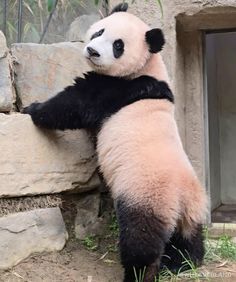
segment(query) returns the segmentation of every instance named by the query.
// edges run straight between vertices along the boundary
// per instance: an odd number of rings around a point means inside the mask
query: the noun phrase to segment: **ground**
[[[77,242],[69,242],[64,250],[53,253],[33,256],[25,260],[9,271],[0,271],[0,282],[62,282],[117,282],[122,281],[122,271],[117,254],[112,252],[101,254],[101,252],[89,250]],[[173,277],[163,281],[223,281],[236,282],[236,263],[231,263],[225,259],[220,262],[209,263],[198,270],[197,274],[206,273],[207,279],[199,278],[194,277],[194,273],[189,274],[185,274],[177,279]]]
[[[116,254],[109,254],[103,258],[102,257],[101,253],[86,250],[85,248],[75,243],[69,243],[63,251],[59,252],[32,256],[19,264],[9,271],[0,271],[0,282],[54,282],[109,282],[122,281],[122,270]]]
[[[118,232],[119,234],[118,224],[114,212],[104,213],[104,220],[103,234],[98,236],[89,235],[83,240],[76,239],[72,226],[69,220],[73,213],[68,211],[74,210],[71,203],[67,209],[64,205],[63,212],[64,218],[68,226],[67,227],[70,235],[70,239],[62,251],[53,253],[37,254],[26,259],[16,266],[9,270],[5,271],[0,271],[0,282],[122,282],[123,275],[123,271],[119,261],[118,248]],[[193,281],[219,281],[236,282],[236,244],[234,239],[226,235],[223,235],[216,239],[210,238],[207,227],[204,231],[206,252],[205,259],[205,264],[200,268],[196,269],[192,267],[191,271],[180,274],[176,276],[166,272],[161,275],[159,282],[164,282],[168,281],[173,282],[184,281],[188,282]],[[142,282],[141,278],[130,282]],[[104,210],[106,205],[103,205]]]

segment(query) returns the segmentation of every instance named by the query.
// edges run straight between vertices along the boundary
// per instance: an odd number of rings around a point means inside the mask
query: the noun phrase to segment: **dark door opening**
[[[211,199],[212,217],[212,222],[236,222],[236,31],[225,32],[205,33],[205,57],[206,69],[205,69],[207,85],[207,105],[209,144],[209,179]]]

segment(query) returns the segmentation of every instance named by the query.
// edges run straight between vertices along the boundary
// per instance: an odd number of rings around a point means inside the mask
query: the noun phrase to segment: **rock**
[[[6,40],[4,35],[0,30],[0,112],[7,112],[11,110],[12,109],[13,101],[13,96],[11,80],[10,69],[9,65],[10,61],[9,52],[6,44]]]
[[[75,235],[77,239],[81,239],[83,240],[87,236],[101,235],[102,230],[103,232],[102,223],[102,219],[97,216],[99,216],[100,200],[100,195],[99,193],[95,193],[91,194],[83,195],[77,201],[76,205],[77,213],[75,220]]]
[[[68,237],[64,222],[59,208],[51,208],[49,209],[40,209],[19,213],[13,214],[0,218],[0,269],[6,269],[15,265],[32,254],[38,252],[58,251],[63,248]]]
[[[44,101],[61,91],[67,86],[73,84],[74,78],[81,75],[90,69],[82,53],[84,45],[80,42],[73,43],[71,42],[62,42],[64,43],[48,44],[50,45],[27,43],[13,44],[11,49],[13,57],[15,58],[14,70],[16,75],[15,80],[17,93],[21,103],[20,107],[24,107],[35,101]]]
[[[93,14],[89,15],[83,15],[75,19],[71,24],[68,32],[67,33],[67,37],[68,41],[80,41],[84,42],[85,40],[85,36],[87,31],[91,25],[99,20],[100,20],[100,15],[96,14]]]
[[[76,189],[76,192],[87,191],[95,188],[100,184],[96,171],[97,163],[93,145],[85,131],[64,131],[66,132],[43,130],[38,128],[33,124],[29,115],[18,114],[8,115],[0,114],[0,146],[1,150],[0,165],[0,197],[7,197],[42,194],[51,194]]]

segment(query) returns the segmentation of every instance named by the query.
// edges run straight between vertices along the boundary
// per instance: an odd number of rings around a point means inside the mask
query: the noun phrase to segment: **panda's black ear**
[[[161,51],[165,43],[165,40],[164,35],[161,29],[155,28],[156,29],[152,29],[146,32],[145,37],[147,44],[148,42],[149,47],[149,51],[152,53],[157,53]]]
[[[124,2],[122,3],[121,3],[115,6],[110,13],[110,15],[117,12],[126,12],[128,9],[128,3]]]

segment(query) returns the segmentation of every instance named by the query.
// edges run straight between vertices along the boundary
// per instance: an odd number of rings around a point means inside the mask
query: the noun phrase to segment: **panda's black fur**
[[[182,234],[176,229],[171,236],[166,228],[166,225],[161,218],[154,214],[151,208],[144,210],[137,208],[128,206],[125,199],[119,198],[116,202],[116,210],[120,231],[120,241],[119,239],[120,249],[121,261],[125,268],[125,277],[124,282],[131,282],[135,281],[135,272],[138,277],[144,275],[146,270],[147,278],[146,276],[144,282],[154,282],[153,277],[159,278],[158,277],[160,270],[168,270],[174,273],[182,272],[191,268],[190,263],[196,267],[201,265],[205,253],[203,235],[203,229],[201,224],[198,225],[191,239],[184,238]],[[160,253],[164,254],[160,258]]]
[[[99,74],[92,72],[88,72],[83,78],[79,77],[75,79],[75,84],[66,88],[66,89],[54,97],[43,103],[33,103],[28,107],[24,108],[23,112],[31,115],[33,121],[37,126],[50,129],[57,129],[61,130],[70,129],[79,129],[83,128],[95,130],[99,128],[104,119],[110,116],[125,106],[140,100],[143,99],[166,99],[172,102],[174,101],[173,95],[166,82],[156,80],[156,79],[149,76],[142,76],[131,80]]]

